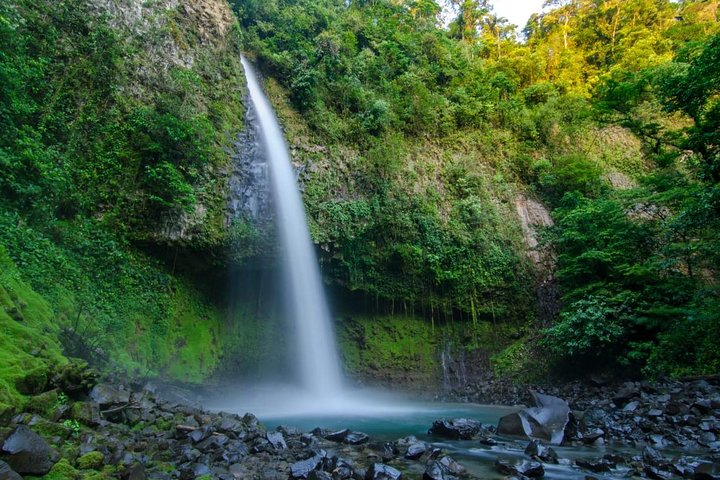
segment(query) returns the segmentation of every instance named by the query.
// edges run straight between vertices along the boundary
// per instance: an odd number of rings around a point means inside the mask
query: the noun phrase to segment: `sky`
[[[532,13],[539,13],[542,9],[543,0],[495,0],[491,2],[494,7],[494,11],[498,16],[507,18],[509,22],[518,26],[520,31],[524,28],[527,21]]]
[[[516,25],[521,32],[525,26],[527,21],[532,13],[539,13],[542,9],[543,0],[492,0],[491,3],[494,7],[494,11],[498,16],[507,18],[509,22]],[[444,22],[448,23],[451,17],[448,0],[440,0],[439,2],[444,8]]]

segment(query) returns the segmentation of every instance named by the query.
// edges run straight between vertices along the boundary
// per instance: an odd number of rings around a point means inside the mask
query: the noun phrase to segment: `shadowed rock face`
[[[498,433],[502,435],[520,436],[545,440],[556,445],[562,443],[566,426],[569,420],[570,409],[567,402],[557,397],[532,392],[532,396],[536,406],[502,417],[498,425]]]
[[[2,446],[2,452],[6,454],[5,460],[10,467],[16,472],[23,474],[45,475],[51,470],[53,466],[59,459],[60,455],[48,445],[46,441],[36,434],[24,426],[19,426],[7,439]]]

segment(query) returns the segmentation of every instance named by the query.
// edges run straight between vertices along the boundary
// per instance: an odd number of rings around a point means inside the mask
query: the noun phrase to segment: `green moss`
[[[81,480],[109,480],[118,478],[118,468],[111,466],[104,466],[101,471],[90,471],[82,472]]]
[[[57,390],[53,390],[31,397],[24,408],[28,411],[46,415],[58,406],[58,394]]]
[[[421,381],[429,381],[438,375],[438,337],[433,333],[431,324],[420,319],[384,316],[385,317],[359,317],[345,318],[338,326],[338,333],[344,365],[351,374],[374,377],[380,374],[398,375]]]
[[[100,452],[94,451],[86,454],[82,456],[77,459],[77,467],[82,470],[89,470],[87,469],[100,470],[103,466],[105,460],[104,455]]]
[[[20,279],[20,274],[15,264],[9,257],[5,249],[0,244],[0,403],[9,406],[21,406],[24,402],[22,394],[41,393],[47,383],[49,372],[59,366],[67,365],[68,361],[63,355],[57,337],[58,328],[54,321],[53,313],[48,303],[26,283]]]
[[[57,463],[53,467],[49,473],[41,478],[44,480],[75,480],[80,478],[80,474],[70,463],[67,459],[63,458]],[[39,477],[25,477],[29,479],[35,479]]]
[[[550,369],[550,365],[547,361],[540,358],[534,345],[530,338],[524,337],[512,343],[500,352],[491,357],[491,363],[494,373],[501,377],[514,379],[520,381],[527,382],[536,381],[547,377]]]

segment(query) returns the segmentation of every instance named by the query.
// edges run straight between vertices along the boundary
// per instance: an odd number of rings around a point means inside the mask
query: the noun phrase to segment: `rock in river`
[[[429,430],[428,433],[446,438],[467,440],[472,438],[482,431],[482,426],[480,422],[470,419],[460,418],[458,419],[443,419],[433,422],[432,426]]]
[[[366,480],[399,480],[402,476],[401,472],[394,468],[385,464],[375,463],[371,467],[366,474]]]
[[[570,409],[567,402],[557,397],[532,392],[532,396],[536,405],[535,407],[525,409],[501,418],[498,425],[498,434],[505,435],[520,436],[545,440],[557,445],[563,441],[565,429],[569,420]]]

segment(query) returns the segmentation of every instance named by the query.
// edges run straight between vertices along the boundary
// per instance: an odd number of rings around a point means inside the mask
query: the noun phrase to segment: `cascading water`
[[[338,398],[342,392],[340,364],[336,349],[330,314],[322,285],[318,264],[311,240],[301,197],[285,140],[273,110],[260,85],[254,70],[246,59],[242,57],[242,63],[245,70],[250,100],[255,108],[264,152],[269,166],[278,224],[278,230],[286,281],[286,290],[289,297],[289,309],[296,331],[302,386],[308,393],[319,398]]]

